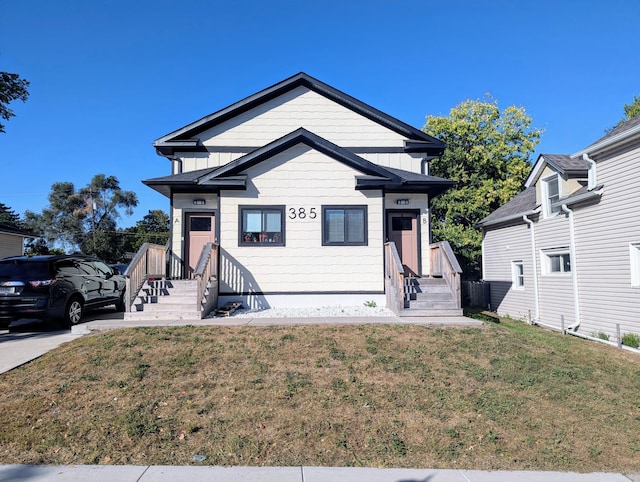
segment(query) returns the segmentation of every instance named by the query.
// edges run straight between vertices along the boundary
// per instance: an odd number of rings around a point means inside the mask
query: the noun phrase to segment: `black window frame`
[[[286,246],[286,218],[285,213],[286,209],[286,205],[240,205],[238,211],[238,246]],[[264,223],[264,214],[269,211],[272,212],[277,211],[280,215],[280,241],[265,241],[255,240],[247,241],[246,237],[249,232],[244,229],[244,213],[247,211],[255,211],[257,210],[261,211],[261,223]],[[260,230],[260,233],[266,233],[267,231]]]
[[[322,246],[368,246],[368,205],[321,205],[322,223]],[[344,241],[340,242],[332,241],[328,241],[327,237],[329,233],[326,215],[329,210],[357,211],[361,211],[363,214],[363,241],[353,242]],[[344,225],[346,240],[346,230],[347,224],[345,221]],[[345,220],[347,219],[345,214]]]

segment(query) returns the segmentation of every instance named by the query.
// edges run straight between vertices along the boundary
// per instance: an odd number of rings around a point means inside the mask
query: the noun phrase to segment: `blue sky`
[[[29,101],[10,104],[17,116],[5,123],[6,134],[0,134],[0,200],[21,215],[27,209],[39,212],[48,205],[47,198],[52,182],[71,181],[80,189],[97,173],[116,176],[124,189],[137,191],[140,204],[132,216],[120,219],[121,227],[131,226],[151,209],[169,209],[169,200],[142,184],[140,180],[170,174],[169,161],[156,155],[151,143],[157,138],[299,72],[305,72],[420,129],[427,115],[447,115],[452,107],[465,100],[482,98],[489,92],[503,108],[512,105],[524,107],[536,126],[546,130],[536,153],[573,153],[590,144],[621,119],[624,105],[640,94],[640,3],[636,0],[502,0],[498,1],[464,0],[306,0],[89,0],[0,0],[0,71],[16,72],[31,82]]]

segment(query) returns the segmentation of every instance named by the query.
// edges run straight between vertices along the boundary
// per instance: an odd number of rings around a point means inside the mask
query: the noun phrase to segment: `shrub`
[[[640,335],[639,335],[632,333],[627,333],[622,336],[622,344],[634,348],[639,348],[640,346]]]

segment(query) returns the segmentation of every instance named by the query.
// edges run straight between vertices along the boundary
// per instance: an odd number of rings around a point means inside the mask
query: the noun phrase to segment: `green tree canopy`
[[[138,202],[135,192],[122,190],[116,177],[99,174],[94,176],[88,185],[76,191],[72,182],[58,182],[53,184],[49,196],[50,205],[39,214],[29,211],[25,212],[25,224],[35,232],[39,232],[48,244],[61,246],[68,251],[79,251],[85,254],[93,254],[109,262],[118,260],[122,253],[122,243],[117,231],[117,222],[122,208],[129,216]]]
[[[145,243],[151,243],[165,245],[169,237],[170,223],[169,217],[163,210],[151,210],[133,227],[126,228],[123,233],[125,236],[125,252],[135,253]]]
[[[624,104],[624,109],[625,115],[621,122],[628,120],[640,114],[640,95],[634,96],[633,101],[629,104]]]
[[[12,102],[16,100],[21,100],[25,103],[29,94],[27,88],[29,84],[28,80],[23,79],[17,74],[5,72],[0,72],[0,118],[8,121],[10,118],[15,116],[14,112],[7,106]],[[0,133],[5,133],[4,125],[0,122]]]
[[[530,169],[529,159],[540,139],[543,130],[532,127],[532,120],[521,107],[510,106],[501,110],[496,99],[487,98],[486,100],[467,100],[452,108],[448,117],[428,116],[423,130],[445,142],[448,147],[443,156],[433,161],[430,167],[430,174],[456,181],[456,186],[432,200],[432,228],[434,239],[449,241],[468,279],[480,277],[481,233],[476,227],[478,222],[521,191]]]
[[[19,215],[14,212],[11,208],[4,204],[5,203],[0,202],[0,225],[11,228],[19,229],[23,228],[21,220]]]

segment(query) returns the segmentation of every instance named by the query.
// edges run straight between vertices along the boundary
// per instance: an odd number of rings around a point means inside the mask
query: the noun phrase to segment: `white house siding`
[[[383,202],[381,192],[356,192],[354,177],[358,172],[335,160],[306,146],[298,145],[247,170],[251,182],[246,192],[227,191],[221,196],[220,217],[221,273],[220,295],[231,292],[294,293],[380,292],[384,290],[383,268]],[[285,205],[285,231],[286,247],[256,247],[238,246],[240,205]],[[321,209],[323,205],[368,205],[368,246],[322,246],[322,228]],[[307,214],[315,207],[317,218],[289,219],[289,208],[304,208]]]
[[[637,181],[640,171],[640,146],[636,148],[609,158],[598,159],[597,166],[598,183],[604,183],[605,189],[599,203],[574,209],[575,213],[581,319],[580,332],[590,335],[605,332],[613,341],[616,337],[616,324],[620,324],[621,333],[640,333],[640,288],[631,288],[629,243],[640,243],[640,187]]]
[[[215,151],[215,146],[252,146],[259,147],[283,136],[298,128],[302,127],[334,143],[346,148],[355,147],[403,147],[405,137],[307,88],[301,86],[273,99],[199,134],[203,144]]]
[[[529,315],[534,316],[535,312],[533,267],[530,237],[530,228],[524,222],[502,228],[498,230],[489,230],[485,232],[483,243],[483,262],[484,268],[483,279],[490,283],[491,309],[502,315],[507,315],[517,319],[529,319]],[[512,261],[523,261],[524,269],[524,289],[512,289]]]
[[[23,246],[24,238],[21,236],[10,234],[0,233],[0,259],[11,256],[18,256],[23,254]]]

